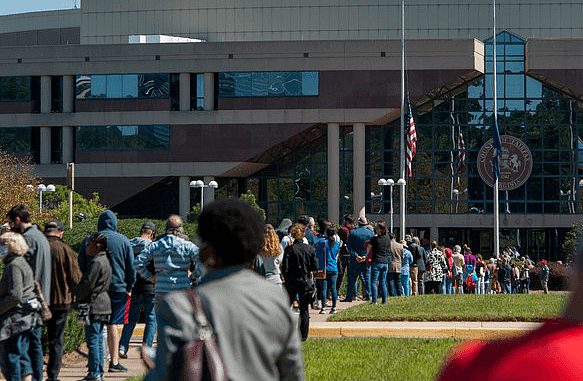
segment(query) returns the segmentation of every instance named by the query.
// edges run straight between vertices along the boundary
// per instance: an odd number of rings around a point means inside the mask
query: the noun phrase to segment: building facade
[[[80,9],[0,16],[0,148],[17,154],[31,156],[39,176],[54,183],[65,183],[66,163],[76,163],[76,190],[86,195],[98,191],[102,200],[122,216],[164,217],[171,213],[185,214],[202,195],[189,187],[190,180],[218,181],[219,190],[203,189],[205,200],[253,192],[271,224],[277,224],[282,218],[308,214],[338,222],[344,213],[362,214],[399,225],[399,188],[382,189],[378,179],[399,179],[400,150],[400,2],[375,1],[364,4],[344,0],[327,2],[223,1],[118,2],[86,0]],[[492,188],[481,179],[477,167],[480,148],[492,137],[494,68],[490,2],[424,1],[406,2],[406,84],[419,139],[411,178],[406,178],[406,230],[445,244],[467,242],[476,251],[489,255],[493,249]],[[579,185],[583,163],[583,121],[580,59],[583,34],[582,3],[561,1],[557,4],[533,0],[524,3],[498,2],[497,64],[499,132],[522,140],[532,154],[533,168],[524,185],[500,194],[501,245],[514,245],[533,258],[562,259],[561,245],[567,231],[580,220],[582,208]],[[202,40],[195,43],[128,44],[130,35],[164,35]],[[390,194],[395,201],[390,215]]]

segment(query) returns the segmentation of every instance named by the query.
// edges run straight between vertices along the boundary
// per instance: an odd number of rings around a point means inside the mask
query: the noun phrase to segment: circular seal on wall
[[[516,189],[524,184],[530,176],[533,164],[532,154],[526,144],[521,140],[515,137],[508,135],[501,135],[502,152],[499,158],[499,190],[507,191]],[[477,162],[478,173],[484,182],[491,187],[494,187],[493,164],[494,149],[493,144],[493,139],[489,139],[482,147],[478,153]]]

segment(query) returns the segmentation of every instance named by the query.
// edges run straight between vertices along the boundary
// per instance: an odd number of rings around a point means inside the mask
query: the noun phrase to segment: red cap
[[[541,262],[543,263],[547,263],[547,261],[543,259]]]

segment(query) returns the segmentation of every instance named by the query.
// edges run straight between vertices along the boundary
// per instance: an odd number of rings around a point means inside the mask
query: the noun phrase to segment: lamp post
[[[460,194],[467,193],[467,188],[462,191],[460,191],[457,189],[453,189],[452,193],[455,195],[456,199],[456,206],[455,211],[456,215],[458,213],[459,197]]]
[[[197,180],[195,181],[191,181],[189,186],[191,187],[189,188],[201,188],[201,212],[202,212],[204,204],[204,188],[211,188],[216,189],[218,188],[218,184],[217,182],[213,180],[206,184],[201,180]]]
[[[390,232],[393,233],[393,188],[395,184],[394,180],[392,179],[384,179],[382,178],[378,180],[378,185],[382,187],[390,186]]]
[[[46,191],[53,192],[57,191],[56,190],[55,186],[52,184],[48,184],[50,185],[46,186],[43,184],[39,184],[37,188],[37,190],[39,193],[39,211],[42,212],[42,193]],[[31,185],[27,185],[27,188],[34,191],[34,187]]]

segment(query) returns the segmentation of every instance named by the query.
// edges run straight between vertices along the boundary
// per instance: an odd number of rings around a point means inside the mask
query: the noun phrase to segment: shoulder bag
[[[325,239],[323,242],[325,251],[324,260],[324,269],[322,270],[317,270],[316,272],[315,279],[322,280],[326,279],[326,268],[327,262],[326,264],[327,258],[327,252],[326,247],[327,249],[327,243]]]
[[[166,381],[174,381],[178,380],[187,381],[198,381],[202,380],[215,381],[227,381],[228,378],[225,366],[211,325],[205,315],[197,295],[193,288],[185,292],[194,310],[194,317],[198,327],[197,335],[193,341],[187,343],[177,352],[174,355],[168,376]]]

